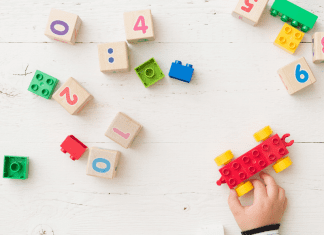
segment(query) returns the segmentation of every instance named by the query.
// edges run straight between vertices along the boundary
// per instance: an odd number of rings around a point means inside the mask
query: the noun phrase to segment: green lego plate
[[[59,80],[49,75],[38,70],[37,70],[29,86],[28,91],[29,91],[44,98],[49,99],[51,98],[55,88]]]
[[[27,157],[8,156],[4,156],[3,179],[4,178],[19,179],[23,179],[23,180],[28,178],[29,160],[29,158]]]
[[[146,88],[152,85],[163,78],[164,78],[164,75],[162,71],[158,65],[154,58],[152,58],[140,65],[134,69],[139,77]]]

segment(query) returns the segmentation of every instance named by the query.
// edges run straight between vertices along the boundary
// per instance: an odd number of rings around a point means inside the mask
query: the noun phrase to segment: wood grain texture
[[[153,234],[195,235],[205,226],[220,223],[224,225],[226,235],[233,235],[241,233],[227,205],[228,186],[217,187],[215,183],[220,176],[213,158],[230,148],[237,157],[256,145],[252,134],[268,124],[280,136],[288,132],[296,142],[289,150],[293,165],[277,175],[271,168],[266,169],[286,191],[289,205],[282,222],[281,235],[321,234],[323,230],[324,167],[324,129],[323,118],[324,64],[308,63],[318,82],[290,97],[277,74],[278,69],[303,56],[308,62],[312,60],[311,36],[316,32],[324,32],[324,8],[322,0],[303,1],[297,0],[292,1],[320,16],[313,29],[306,34],[296,53],[292,55],[274,46],[273,42],[283,25],[279,18],[274,18],[268,13],[273,0],[269,1],[257,27],[252,27],[230,16],[238,1],[202,0],[172,0],[68,1],[13,0],[0,2],[0,104],[1,116],[0,155],[29,156],[29,177],[26,181],[0,179],[0,234],[13,235],[29,234],[38,224],[49,224],[56,235]],[[99,68],[97,44],[126,40],[122,13],[143,9],[152,9],[156,40],[129,46],[130,72],[115,74],[102,74]],[[46,100],[27,91],[28,86],[37,68],[60,80],[57,90],[68,77],[73,77],[95,97],[79,115],[71,116],[54,100]],[[60,151],[60,143],[70,134],[77,136],[89,147],[97,147],[121,151],[117,176],[113,181],[86,175],[87,155],[74,162]],[[188,84],[166,77],[146,90],[133,69],[152,57],[156,59],[163,72],[167,74],[172,62],[176,60],[192,64],[195,70],[192,81]],[[80,15],[82,25],[75,45],[68,45],[49,39],[43,34],[51,7]],[[104,133],[117,112],[124,112],[144,126],[130,149],[125,149],[106,137]],[[244,204],[251,203],[252,193],[241,199]]]

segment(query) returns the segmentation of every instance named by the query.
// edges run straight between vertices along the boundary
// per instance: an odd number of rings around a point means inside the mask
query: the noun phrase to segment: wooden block
[[[99,177],[108,179],[112,179],[115,177],[119,158],[120,156],[120,152],[118,151],[108,150],[102,149],[95,147],[91,147],[90,149],[86,173],[87,175]]]
[[[152,41],[155,40],[152,15],[150,9],[146,9],[148,10],[144,10],[129,12],[125,12],[124,15],[124,21],[126,36],[127,41],[131,43],[134,42]]]
[[[72,115],[77,114],[86,106],[89,101],[93,99],[93,96],[84,89],[74,78],[70,77],[55,93],[53,96],[54,101],[55,100],[63,107]]]
[[[235,9],[232,13],[232,15],[236,18],[241,19],[242,21],[254,26],[256,26],[257,25],[266,6],[269,0],[239,0],[239,1]]]
[[[79,16],[75,14],[55,9],[52,9],[50,13],[48,22],[45,31],[45,35],[50,38],[58,41],[70,44],[75,44],[76,39],[82,22]]]
[[[301,58],[282,68],[278,70],[278,73],[287,90],[289,94],[292,94],[316,82],[316,80],[311,70],[304,57]]]
[[[131,145],[134,139],[138,134],[140,131],[142,127],[141,125],[126,115],[122,113],[119,112],[109,127],[105,134],[106,136],[122,146],[122,147],[127,148]]]
[[[312,39],[313,61],[315,63],[324,63],[324,32],[317,32],[313,35]]]
[[[128,47],[126,42],[113,42],[115,43],[111,43],[99,44],[98,47],[99,63],[101,72],[124,72],[129,71],[130,67],[129,66],[128,51]]]

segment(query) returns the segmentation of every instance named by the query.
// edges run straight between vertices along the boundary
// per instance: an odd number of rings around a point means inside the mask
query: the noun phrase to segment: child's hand
[[[284,189],[278,186],[272,177],[266,173],[260,172],[260,176],[265,182],[266,186],[259,180],[250,180],[254,187],[254,200],[253,205],[245,207],[242,206],[234,189],[232,189],[229,196],[228,201],[229,206],[235,218],[235,219],[242,231],[250,230],[256,228],[272,224],[280,223],[282,217],[287,206],[287,200]]]

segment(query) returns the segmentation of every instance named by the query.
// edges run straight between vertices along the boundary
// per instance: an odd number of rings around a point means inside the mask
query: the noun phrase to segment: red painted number
[[[245,5],[247,6],[243,6],[240,8],[244,11],[249,13],[252,9],[254,6],[253,4],[248,1],[250,0],[245,0]],[[258,2],[258,0],[253,0],[256,2]]]
[[[145,34],[147,29],[148,29],[148,26],[145,25],[145,20],[143,16],[139,16],[134,26],[133,30],[136,31],[142,31],[143,33],[144,34]]]
[[[70,95],[70,91],[69,87],[65,87],[67,88],[64,88],[60,94],[61,98],[62,97],[66,94],[66,99],[67,103],[71,105],[75,105],[78,101],[78,96],[74,94],[73,95],[73,100],[71,100]]]

